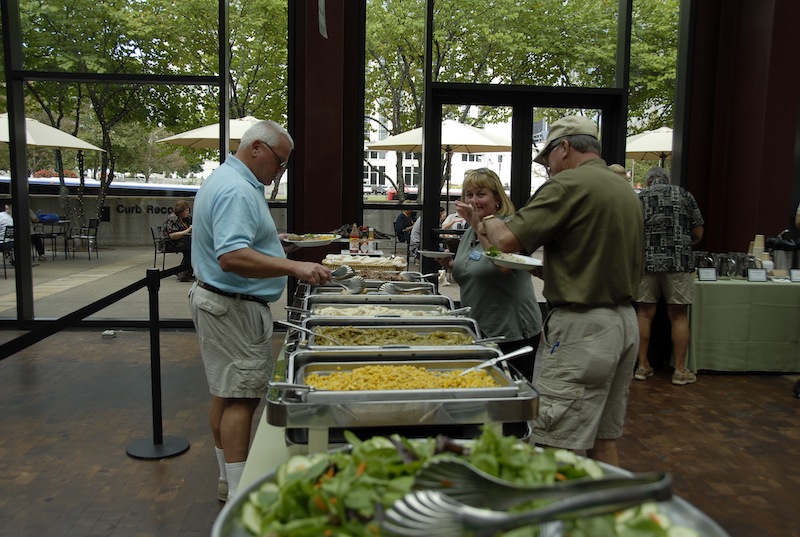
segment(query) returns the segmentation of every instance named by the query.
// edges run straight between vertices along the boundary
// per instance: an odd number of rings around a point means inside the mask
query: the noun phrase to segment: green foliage
[[[439,0],[435,4],[432,73],[433,81],[550,86],[611,87],[615,84],[617,0]],[[107,73],[209,74],[218,72],[217,0],[178,2],[171,0],[20,0],[26,68],[44,71],[79,71]],[[136,170],[196,167],[203,155],[195,150],[159,148],[151,153],[149,136],[163,125],[168,132],[178,132],[217,121],[217,88],[196,86],[152,87],[121,85],[27,82],[28,114],[107,149],[96,169]],[[381,124],[394,134],[420,126],[423,118],[424,47],[426,0],[367,0],[366,73],[367,128],[375,129]],[[287,0],[232,0],[229,5],[230,39],[226,52],[231,58],[231,117],[250,115],[285,122],[287,102]],[[679,0],[635,0],[632,22],[631,85],[629,100],[629,133],[673,123]],[[509,110],[497,107],[478,108],[478,118],[466,117],[466,107],[448,106],[444,117],[479,124],[506,120]],[[70,157],[65,167],[75,167]],[[550,115],[566,113],[551,109]]]
[[[536,86],[614,87],[616,82],[616,60],[618,5],[617,0],[492,0],[439,0],[435,5],[432,77],[434,81],[494,84],[516,84]],[[422,89],[424,66],[425,0],[367,0],[367,42],[366,103],[375,103],[375,108],[366,112],[374,129],[377,121],[387,121],[390,133],[395,134],[422,125]],[[676,67],[679,0],[636,0],[632,17],[631,88],[629,99],[630,132],[672,123]],[[505,120],[508,112],[501,109],[480,109],[478,123]],[[465,121],[464,110],[448,108],[444,116]],[[551,111],[550,115],[561,115],[567,111]]]

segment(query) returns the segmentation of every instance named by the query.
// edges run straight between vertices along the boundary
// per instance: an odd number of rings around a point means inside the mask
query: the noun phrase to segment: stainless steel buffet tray
[[[409,295],[404,294],[396,295],[382,295],[377,294],[367,295],[340,295],[308,295],[304,297],[302,307],[307,310],[312,310],[316,305],[320,304],[341,306],[346,305],[362,305],[366,304],[397,305],[398,307],[411,306],[429,306],[434,305],[443,307],[449,309],[454,309],[454,305],[453,300],[449,297],[441,295]]]
[[[356,401],[306,401],[279,396],[275,399],[267,398],[267,420],[271,425],[289,428],[306,428],[313,429],[424,426],[443,426],[513,422],[522,422],[535,419],[538,406],[538,396],[533,387],[518,379],[519,388],[515,397],[496,397],[413,399],[383,399]]]
[[[478,324],[473,318],[461,317],[378,317],[373,318],[357,317],[334,317],[312,316],[303,320],[302,326],[310,330],[316,330],[321,327],[335,327],[339,328],[352,327],[361,331],[389,329],[398,329],[408,331],[416,335],[425,336],[434,332],[442,331],[466,336],[474,341],[480,338]],[[326,338],[319,338],[307,333],[303,333],[299,344],[311,347],[329,347],[337,345]],[[390,345],[369,345],[370,347],[391,346],[410,346],[414,344],[399,341]]]
[[[392,318],[403,317],[446,316],[452,309],[442,305],[430,304],[350,304],[317,303],[310,308],[309,315],[313,316],[338,317],[388,317]],[[380,308],[380,313],[376,312],[374,308]],[[324,313],[333,309],[334,313]],[[364,311],[358,315],[357,311]],[[368,310],[373,307],[373,311]]]
[[[397,393],[387,394],[383,391],[375,391],[365,398],[359,393],[352,396],[335,394],[331,400],[304,400],[302,394],[289,390],[269,389],[266,400],[268,423],[289,429],[307,429],[310,451],[326,449],[330,429],[381,428],[447,426],[482,424],[520,423],[535,419],[538,408],[538,395],[530,383],[514,374],[509,375],[498,369],[507,379],[505,386],[473,393],[474,397],[453,397],[445,390],[439,390],[428,397],[419,398],[409,390],[401,390]],[[286,381],[295,384],[299,379],[298,372],[308,370],[307,366],[317,364],[378,363],[389,365],[416,362],[452,362],[453,366],[487,360],[501,354],[496,348],[475,345],[458,347],[421,347],[410,349],[342,348],[314,349],[303,349],[293,352],[287,360]]]
[[[484,369],[496,385],[492,387],[440,389],[352,390],[345,391],[317,390],[297,394],[306,402],[342,402],[367,401],[376,399],[387,400],[414,400],[495,397],[515,397],[519,389],[510,378],[498,367]],[[311,374],[325,375],[350,372],[361,367],[376,365],[398,365],[422,367],[429,371],[443,373],[455,370],[463,370],[481,363],[481,360],[471,359],[461,359],[457,360],[414,360],[387,363],[382,361],[352,362],[318,362],[306,364],[298,369],[295,374],[295,384],[307,384],[306,378]]]
[[[400,290],[407,289],[415,289],[415,291],[402,292],[398,294],[409,295],[415,295],[419,296],[432,295],[436,292],[434,284],[426,281],[417,281],[413,282],[405,281],[393,281],[392,284]],[[339,285],[331,283],[320,285],[313,285],[309,291],[309,295],[335,295],[350,294]],[[387,282],[384,280],[364,280],[364,290],[362,294],[379,293],[380,286]]]

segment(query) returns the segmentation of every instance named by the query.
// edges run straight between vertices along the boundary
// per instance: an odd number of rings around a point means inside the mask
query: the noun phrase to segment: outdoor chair
[[[154,262],[153,267],[157,269],[157,257],[158,253],[162,253],[162,270],[165,270],[165,263],[166,253],[178,253],[177,248],[171,248],[170,246],[174,241],[169,238],[162,237],[162,226],[156,226],[151,228],[151,232],[154,248]]]
[[[3,263],[4,275],[4,279],[7,279],[7,262],[10,262],[13,267],[14,265],[14,236],[15,238],[14,226],[5,226],[3,241],[0,245],[0,249],[2,250]]]
[[[43,241],[49,240],[50,242],[52,258],[55,260],[57,251],[57,239],[59,235],[56,230],[58,223],[34,223],[34,232],[31,237],[37,237]]]
[[[72,242],[72,248],[73,259],[75,256],[75,245],[78,240],[86,244],[89,259],[91,259],[92,246],[94,248],[97,259],[99,257],[97,240],[97,236],[99,225],[99,218],[90,218],[88,226],[82,226],[78,228],[74,228],[70,236],[66,240]]]

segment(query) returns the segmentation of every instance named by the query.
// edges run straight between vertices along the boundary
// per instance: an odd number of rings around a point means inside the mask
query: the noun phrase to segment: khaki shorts
[[[575,450],[592,449],[596,439],[614,439],[622,436],[627,407],[632,371],[636,361],[639,341],[636,315],[632,305],[605,308],[559,307],[552,310],[545,321],[540,373],[534,384],[539,396],[539,411],[533,427],[533,441],[544,445]]]
[[[200,350],[211,395],[226,398],[261,398],[266,394],[268,382],[273,374],[274,360],[271,354],[271,339],[273,328],[273,320],[269,306],[254,302],[228,297],[213,293],[194,284],[189,293],[190,310],[200,343]]]
[[[658,273],[645,273],[640,282],[638,302],[649,303],[657,303],[660,297],[663,295],[667,304],[693,304],[694,290],[694,283],[695,277],[693,272],[662,272]]]

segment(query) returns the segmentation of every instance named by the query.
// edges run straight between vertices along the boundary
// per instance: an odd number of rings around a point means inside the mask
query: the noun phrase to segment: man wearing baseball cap
[[[552,123],[544,148],[534,160],[548,168],[550,177],[529,200],[526,205],[506,221],[489,216],[480,221],[470,205],[457,202],[458,211],[478,233],[486,235],[491,243],[503,252],[534,251],[543,246],[545,254],[543,294],[549,302],[550,311],[544,326],[540,374],[533,383],[540,395],[538,417],[534,423],[534,440],[539,444],[587,452],[590,457],[615,465],[619,464],[615,440],[622,435],[630,384],[639,342],[636,315],[633,307],[642,273],[644,233],[642,211],[637,196],[626,180],[614,173],[600,157],[601,149],[596,124],[583,116],[569,116]]]

